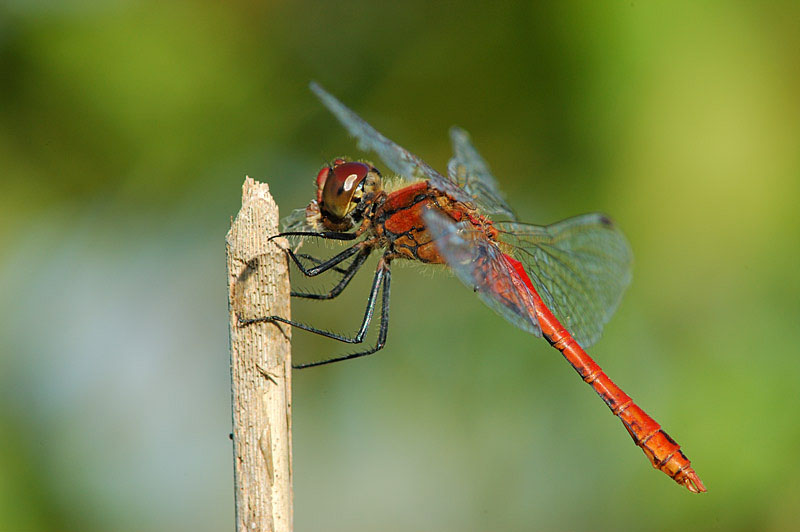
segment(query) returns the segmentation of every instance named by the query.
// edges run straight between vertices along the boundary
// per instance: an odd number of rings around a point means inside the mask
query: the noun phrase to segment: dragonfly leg
[[[239,327],[250,325],[255,323],[272,322],[279,322],[329,338],[343,342],[357,344],[362,342],[365,336],[373,316],[378,293],[389,271],[385,263],[381,260],[376,271],[361,326],[355,336],[349,337],[290,320],[279,316],[272,316],[253,318],[238,318]],[[386,290],[384,290],[384,299],[387,299]]]
[[[389,312],[390,286],[391,274],[388,260],[382,259],[379,265],[376,274],[376,281],[381,271],[384,271],[383,276],[382,302],[381,315],[377,342],[373,347],[367,350],[328,359],[302,364],[293,365],[293,369],[300,369],[319,366],[341,361],[357,358],[373,354],[382,349],[385,345],[388,332]],[[367,313],[371,312],[370,306],[374,307],[375,302],[372,296],[376,294],[377,283],[373,285],[373,291]]]
[[[372,249],[371,247],[364,247],[356,256],[352,263],[346,269],[338,268],[333,268],[337,273],[341,272],[343,275],[339,282],[329,292],[320,294],[316,293],[308,293],[291,291],[291,296],[296,297],[318,300],[328,300],[337,297],[348,285],[351,280],[364,264]],[[318,261],[317,264],[323,262],[313,257],[307,256],[303,258],[309,258],[313,261]]]
[[[339,273],[346,274],[347,270],[336,266],[356,253],[365,246],[365,242],[359,242],[343,251],[330,259],[324,261],[307,254],[297,254],[290,249],[282,248],[305,276],[310,277],[316,276],[329,270],[335,271]],[[349,240],[355,237],[350,233],[316,233],[293,232],[289,233],[282,233],[269,238],[270,241],[278,237],[288,235],[314,235],[316,236],[334,234],[335,235],[348,235],[348,238],[334,238],[337,239]],[[300,258],[307,259],[317,265],[308,269],[300,260]],[[264,254],[260,254],[248,262],[252,262]],[[321,236],[324,238],[333,238],[335,237]]]
[[[306,268],[295,253],[289,249],[284,250],[304,275],[308,277],[313,277],[332,269],[347,259],[360,251],[364,246],[364,242],[359,242],[331,258],[324,261],[311,268]]]
[[[324,262],[324,259],[321,259],[309,254],[300,253],[296,253],[296,256],[300,259],[306,260],[314,264],[314,265],[318,265]],[[343,275],[348,271],[344,268],[338,266],[333,268],[332,267],[332,271]]]
[[[359,237],[358,233],[344,232],[323,232],[301,231],[295,232],[285,232],[274,235],[269,238],[270,241],[276,238],[290,236],[297,236],[314,237],[332,240],[353,240]]]

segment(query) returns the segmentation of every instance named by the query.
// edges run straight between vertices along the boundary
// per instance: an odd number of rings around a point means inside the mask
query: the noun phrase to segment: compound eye
[[[335,165],[325,178],[321,199],[322,208],[334,218],[342,219],[354,208],[353,197],[370,170],[370,166],[359,162],[344,162]]]
[[[324,187],[328,177],[332,170],[330,166],[324,166],[319,172],[316,179],[317,189],[317,203],[320,204],[322,200],[322,191]]]

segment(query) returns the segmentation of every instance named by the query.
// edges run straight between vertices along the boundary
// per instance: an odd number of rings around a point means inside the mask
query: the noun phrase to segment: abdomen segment
[[[665,473],[678,483],[695,493],[705,492],[706,488],[691,466],[690,460],[685,456],[676,442],[663,431],[658,423],[633,402],[631,398],[610,379],[600,367],[580,346],[544,304],[532,285],[520,262],[506,255],[506,259],[527,284],[533,296],[537,318],[543,334],[553,347],[559,350],[578,373],[596,392],[604,401],[615,416],[619,417],[636,444],[641,448],[653,466]]]

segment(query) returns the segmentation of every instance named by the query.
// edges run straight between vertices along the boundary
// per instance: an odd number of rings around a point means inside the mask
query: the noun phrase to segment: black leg
[[[364,247],[363,242],[359,242],[343,251],[335,256],[311,268],[305,268],[296,254],[290,249],[285,250],[288,255],[306,277],[313,277],[325,272],[333,268],[353,255],[360,251]]]
[[[296,255],[298,258],[306,260],[316,265],[320,264],[325,261],[309,254],[303,254],[297,253]],[[338,267],[334,267],[331,271],[344,275],[348,271],[344,268]]]
[[[373,354],[382,349],[385,345],[388,331],[389,313],[390,285],[391,274],[389,264],[382,259],[379,265],[379,273],[381,268],[385,268],[383,283],[382,302],[381,317],[377,342],[372,348],[364,351],[304,364],[293,365],[293,368],[298,369],[308,368],[361,357]],[[376,278],[378,277],[378,273],[376,273]]]
[[[365,262],[372,250],[372,247],[365,247],[360,252],[346,270],[338,268],[333,268],[334,271],[340,271],[344,274],[340,281],[327,293],[320,294],[316,293],[291,292],[291,296],[308,299],[321,300],[328,300],[336,297],[347,287],[349,283]],[[314,262],[319,260],[311,257],[310,257]]]
[[[359,235],[355,233],[343,232],[320,232],[300,231],[298,232],[288,232],[280,233],[269,238],[270,241],[276,238],[290,236],[300,236],[315,237],[334,240],[355,240]]]
[[[263,317],[248,319],[238,318],[239,326],[245,326],[256,323],[267,322],[278,322],[283,323],[323,336],[343,342],[356,344],[362,342],[365,336],[373,315],[378,293],[383,283],[385,277],[389,272],[388,266],[381,260],[376,271],[361,326],[355,336],[349,337],[276,316]],[[384,299],[386,299],[386,292],[384,289]]]

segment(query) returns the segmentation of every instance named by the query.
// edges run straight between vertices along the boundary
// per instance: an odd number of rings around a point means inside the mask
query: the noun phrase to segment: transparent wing
[[[471,198],[454,182],[443,176],[419,158],[384,136],[342,103],[313,81],[310,85],[311,90],[357,140],[360,149],[375,152],[392,171],[405,178],[429,180],[435,188],[450,195],[454,199],[464,202],[471,202]]]
[[[497,182],[485,161],[471,143],[468,133],[460,128],[454,127],[449,131],[454,154],[448,165],[448,176],[465,190],[471,197],[482,214],[493,215],[498,215],[504,219],[515,220],[516,216],[506,202]]]
[[[320,218],[319,207],[315,199],[307,207],[300,209],[295,209],[288,215],[281,220],[281,232],[317,232],[323,230],[319,222]],[[295,251],[299,250],[304,240],[304,237],[298,236],[287,236],[288,239]]]
[[[508,222],[494,224],[500,232],[501,241],[513,245],[512,255],[521,262],[543,301],[575,338],[582,347],[586,348],[598,340],[605,325],[614,313],[631,278],[632,252],[626,239],[609,218],[601,214],[589,214],[575,217],[547,226],[540,226]]]
[[[510,269],[501,252],[483,233],[474,229],[467,223],[456,223],[438,211],[428,210],[422,214],[427,227],[433,238],[440,253],[459,279],[476,292],[485,303],[499,314],[518,327],[537,336],[541,336],[541,331],[536,316],[533,297],[526,285],[516,272]]]
[[[281,220],[281,232],[319,231],[318,225],[311,220],[307,215],[307,209],[305,208],[292,210],[292,212]]]

